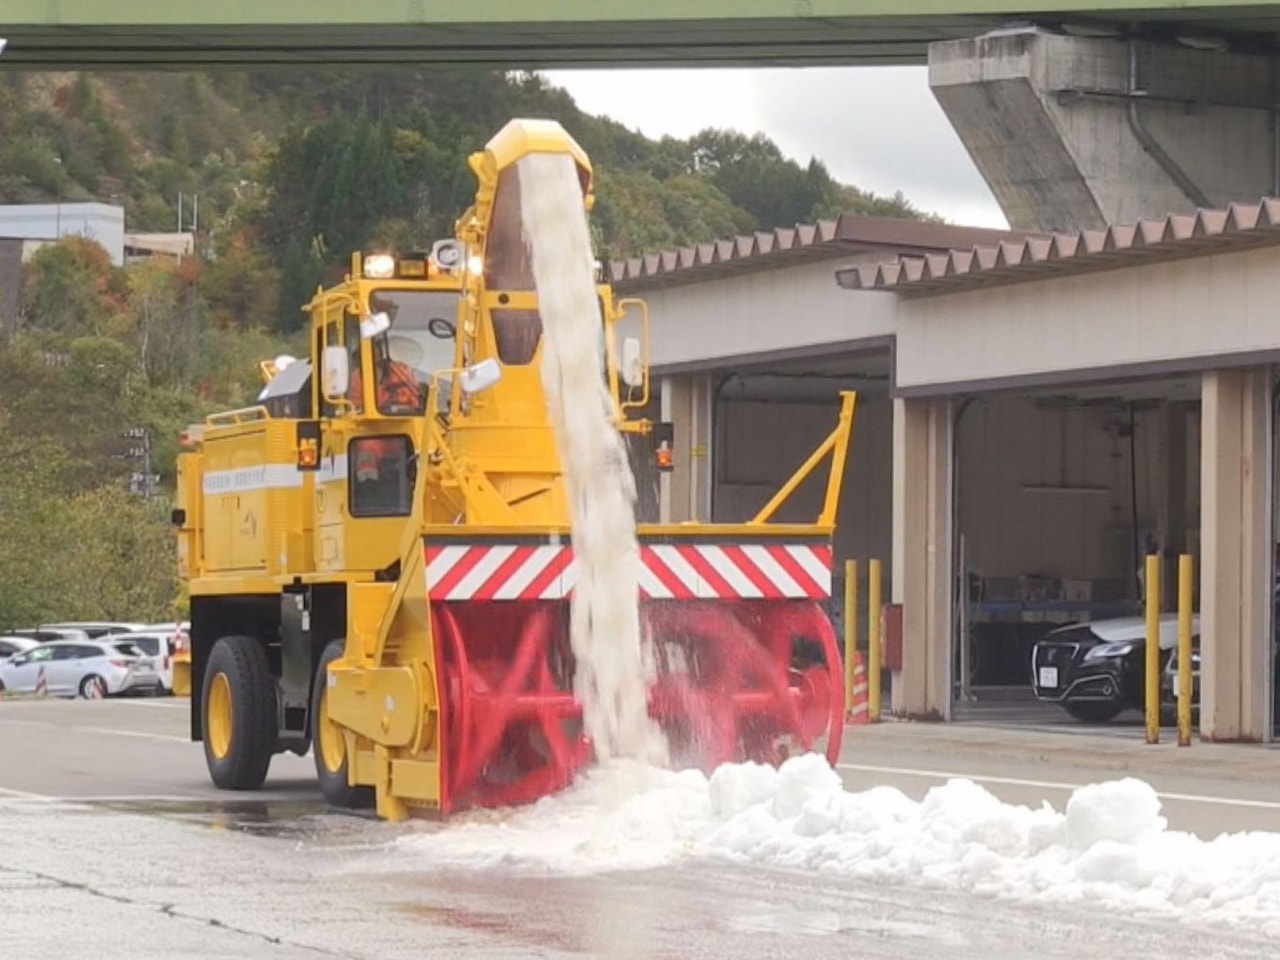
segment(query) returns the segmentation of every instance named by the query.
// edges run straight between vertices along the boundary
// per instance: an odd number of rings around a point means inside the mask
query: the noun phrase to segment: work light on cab
[[[393,277],[395,273],[396,262],[394,257],[388,254],[372,254],[364,258],[362,270],[364,277],[371,279],[385,279]]]

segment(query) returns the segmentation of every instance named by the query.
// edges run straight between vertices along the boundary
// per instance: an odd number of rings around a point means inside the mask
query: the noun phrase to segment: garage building
[[[1272,739],[1272,621],[1274,389],[1280,327],[1274,316],[1280,259],[1280,201],[1268,200],[1076,234],[1024,235],[870,218],[849,218],[611,264],[611,278],[622,293],[646,298],[651,314],[657,413],[675,424],[676,469],[654,484],[653,508],[663,520],[741,520],[753,513],[832,427],[839,389],[858,389],[859,400],[836,541],[836,559],[882,557],[887,562],[886,595],[903,606],[904,664],[893,676],[891,706],[901,716],[952,719],[976,691],[1029,685],[1028,643],[1056,623],[1140,613],[1142,557],[1151,550],[1166,555],[1164,592],[1170,610],[1177,553],[1196,556],[1203,663],[1201,733],[1210,739]],[[794,508],[816,514],[815,501]]]

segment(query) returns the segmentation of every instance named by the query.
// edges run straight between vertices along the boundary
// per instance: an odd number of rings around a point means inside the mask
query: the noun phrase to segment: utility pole
[[[63,191],[63,185],[64,167],[61,155],[54,157],[55,162],[58,166],[57,179],[57,184],[56,221],[54,243],[61,241],[61,211]]]
[[[159,476],[152,473],[151,433],[147,428],[134,428],[125,431],[122,436],[127,439],[141,442],[129,448],[123,458],[142,462],[142,473],[134,472],[129,478],[129,490],[133,493],[141,493],[148,499],[156,495]]]

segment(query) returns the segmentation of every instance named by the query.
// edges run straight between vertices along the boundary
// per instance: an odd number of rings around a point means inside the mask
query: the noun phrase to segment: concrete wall
[[[635,293],[650,305],[651,364],[658,372],[680,367],[719,367],[734,359],[882,337],[891,332],[896,298],[891,294],[873,293],[855,300],[835,283],[835,270],[861,262],[859,256],[771,270],[719,280]],[[885,259],[883,254],[866,258]]]
[[[7,339],[13,336],[17,329],[21,295],[21,273],[22,241],[0,238],[0,337]]]
[[[1265,352],[1280,352],[1280,324],[1276,323],[1276,303],[1280,301],[1280,248],[1266,248],[972,291],[900,302],[897,320],[897,387],[902,390],[945,387],[939,393],[995,381],[1066,373],[1076,380],[1117,367],[1135,364],[1180,363],[1186,368],[1215,366],[1215,361],[1233,364]]]
[[[839,404],[774,404],[758,402],[722,402],[717,412],[714,517],[715,522],[745,521],[759,510],[836,425]],[[887,397],[859,397],[844,478],[834,545],[837,558],[888,560],[891,545],[892,407]],[[777,514],[779,521],[812,521],[821,509],[830,462],[828,458]]]
[[[1078,579],[1115,579],[1132,591],[1134,580],[1128,413],[1124,408],[1039,407],[1028,398],[1001,396],[975,400],[960,416],[956,434],[959,533],[964,534],[967,571],[983,577],[1010,578],[1031,574]],[[1166,502],[1171,493],[1179,500],[1171,506],[1177,531],[1198,528],[1199,452],[1190,424],[1181,424],[1187,438],[1179,445],[1170,445],[1163,408],[1139,410],[1134,416],[1137,471],[1137,515],[1141,544],[1148,533],[1159,541],[1165,540]],[[1027,487],[1101,487],[1100,493],[1032,492]],[[1182,457],[1171,462],[1170,447],[1181,450]],[[1184,549],[1179,541],[1171,549]]]
[[[1026,33],[937,43],[930,48],[930,81],[933,91],[1015,229],[1075,230],[1193,210],[1197,205],[1222,206],[1232,201],[1251,201],[1276,191],[1277,155],[1271,111],[1276,81],[1272,58],[1191,49],[1180,45],[1130,44],[1117,40]],[[1156,158],[1162,154],[1186,175],[1180,179]],[[1133,90],[1141,92],[1141,100],[1127,96]]]

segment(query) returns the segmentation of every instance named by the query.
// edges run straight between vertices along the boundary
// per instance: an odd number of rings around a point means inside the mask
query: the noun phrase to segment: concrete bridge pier
[[[1211,49],[1215,42],[1190,38],[1162,43],[1061,35],[1030,28],[931,44],[928,76],[933,92],[1015,230],[1074,231],[1225,204],[1280,194],[1280,129],[1277,125],[1277,66],[1275,57]]]

